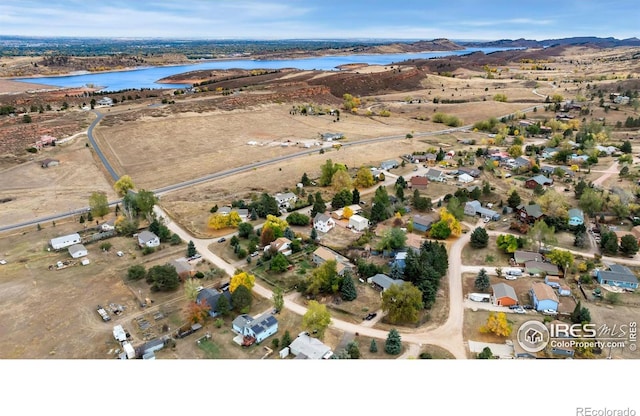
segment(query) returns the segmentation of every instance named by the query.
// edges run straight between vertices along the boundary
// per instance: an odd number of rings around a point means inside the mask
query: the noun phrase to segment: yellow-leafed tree
[[[375,180],[370,169],[366,167],[361,167],[358,171],[356,175],[356,179],[355,180],[354,185],[360,188],[367,188],[372,186],[375,184]]]
[[[350,208],[349,207],[345,207],[343,210],[343,217],[347,219],[349,219],[352,215],[353,217],[353,210]]]
[[[128,175],[123,175],[116,181],[114,185],[114,189],[119,196],[125,196],[129,190],[134,189],[135,187],[131,177]]]
[[[460,222],[456,219],[454,215],[450,213],[447,209],[443,207],[439,210],[440,216],[440,220],[445,221],[448,225],[452,235],[457,237],[461,235],[462,230]]]
[[[480,332],[485,333],[493,333],[499,336],[507,337],[511,334],[512,330],[512,324],[508,321],[506,313],[502,312],[494,313],[496,312],[490,312],[489,316],[485,325],[480,328]]]
[[[254,287],[255,283],[255,276],[243,271],[236,274],[231,278],[230,283],[229,290],[233,293],[239,285],[245,286],[245,287],[250,290]]]
[[[214,214],[209,217],[208,224],[209,228],[217,230],[225,228],[236,228],[242,221],[239,215],[236,211],[231,211],[229,214],[225,215],[217,213]]]

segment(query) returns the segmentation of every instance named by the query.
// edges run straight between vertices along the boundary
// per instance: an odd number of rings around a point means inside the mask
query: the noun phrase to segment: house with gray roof
[[[307,333],[301,333],[289,346],[291,353],[298,359],[318,359],[329,358],[332,354],[331,348],[315,338],[310,337]]]
[[[371,284],[375,287],[379,289],[383,292],[388,289],[393,285],[400,285],[404,284],[404,281],[400,279],[394,279],[384,274],[379,273],[373,276],[372,276],[367,279],[367,283]]]
[[[214,289],[204,288],[198,294],[195,302],[201,305],[206,302],[206,304],[210,307],[209,314],[212,317],[216,317],[218,314],[217,308],[219,300],[223,295],[227,298],[231,309],[233,308],[231,295],[229,291],[220,292]]]
[[[529,261],[537,261],[541,262],[544,261],[542,254],[534,252],[524,251],[518,250],[514,252],[514,260],[517,265],[524,266],[525,263]]]
[[[527,261],[525,264],[525,272],[531,275],[551,275],[556,276],[560,275],[560,271],[556,265],[548,262],[531,261]]]
[[[544,216],[540,206],[537,204],[532,204],[530,205],[519,205],[516,209],[518,213],[518,218],[523,222],[529,223],[533,223],[538,220],[543,218]]]
[[[499,219],[500,215],[495,211],[488,208],[482,206],[480,202],[476,200],[472,201],[468,201],[465,205],[464,210],[464,214],[472,216],[479,215],[484,218],[489,218],[495,221]]]
[[[518,299],[515,291],[513,287],[505,283],[499,283],[491,286],[493,295],[492,296],[493,303],[498,306],[510,306],[518,304]]]
[[[278,329],[278,320],[270,313],[266,313],[258,317],[254,318],[247,315],[240,315],[232,322],[232,330],[246,338],[254,338],[256,343],[259,343],[270,336],[276,333]]]
[[[438,169],[437,169],[432,168],[428,169],[425,175],[430,181],[442,182],[446,181],[446,176],[443,171],[438,170]]]
[[[621,265],[613,264],[609,266],[608,270],[599,270],[596,272],[596,276],[598,283],[633,290],[638,289],[638,279],[634,273],[628,268]]]
[[[568,225],[572,226],[576,226],[583,225],[584,223],[584,215],[582,210],[578,208],[573,208],[568,210]]]
[[[553,179],[550,178],[543,175],[537,175],[525,181],[525,187],[532,189],[536,188],[539,185],[545,187],[543,186],[548,186],[553,184]]]
[[[138,244],[142,247],[156,247],[160,245],[160,241],[158,236],[152,232],[147,230],[144,230],[138,234]]]
[[[86,248],[83,244],[75,244],[67,248],[69,252],[69,253],[73,259],[82,257],[87,256],[88,252]]]
[[[380,168],[382,170],[389,170],[395,168],[396,168],[400,165],[399,164],[396,160],[388,160],[381,163]]]
[[[431,213],[423,215],[415,215],[412,219],[412,223],[415,231],[421,232],[425,232],[429,230],[434,222],[439,221],[440,217],[438,213]]]

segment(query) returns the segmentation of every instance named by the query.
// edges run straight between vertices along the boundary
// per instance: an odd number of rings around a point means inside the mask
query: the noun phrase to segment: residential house
[[[472,216],[479,215],[484,218],[489,218],[494,221],[499,220],[500,216],[497,212],[490,209],[482,206],[480,202],[476,200],[472,201],[468,201],[465,205],[464,210],[464,214]]]
[[[605,156],[610,156],[614,154],[620,150],[616,147],[614,146],[608,146],[596,145],[595,148],[596,149],[602,154],[607,155]]]
[[[424,156],[426,156],[426,162],[428,166],[434,166],[436,163],[437,159],[437,155],[432,153],[428,153]]]
[[[351,229],[358,231],[362,231],[366,230],[369,226],[369,220],[366,218],[359,215],[352,215],[349,219],[349,224],[348,224]]]
[[[542,254],[534,252],[522,251],[519,250],[514,252],[514,257],[513,257],[515,265],[522,267],[529,261],[537,261],[541,262],[544,261]]]
[[[461,174],[466,174],[470,176],[475,179],[479,177],[481,173],[482,172],[478,169],[474,168],[473,168],[462,167],[458,168],[458,173]]]
[[[174,266],[179,277],[181,281],[185,281],[190,278],[194,276],[196,272],[192,265],[184,258],[179,258],[170,261],[170,265]]]
[[[550,159],[554,157],[558,152],[558,148],[556,147],[547,147],[542,150],[541,155],[543,159]]]
[[[531,167],[531,162],[528,158],[521,156],[515,159],[513,163],[513,169],[517,170],[521,172],[529,170]]]
[[[266,313],[256,318],[252,318],[247,315],[241,315],[234,320],[232,324],[232,329],[237,333],[241,335],[245,338],[253,338],[257,344],[261,342],[278,331],[278,320],[270,313]]]
[[[296,200],[297,202],[297,197],[294,193],[290,192],[284,193],[276,193],[274,196],[278,204],[281,209],[288,209],[295,206]]]
[[[589,157],[588,155],[582,155],[572,154],[570,157],[570,159],[571,163],[575,163],[580,164],[586,163],[588,161]]]
[[[314,218],[313,223],[313,227],[318,231],[326,233],[330,231],[335,225],[335,221],[331,217],[327,215],[322,213],[318,213]]]
[[[59,165],[60,161],[56,159],[46,158],[41,163],[41,167],[43,168],[47,168]]]
[[[354,266],[347,258],[325,247],[319,246],[313,253],[312,261],[318,266],[322,264],[327,261],[336,261],[337,265],[337,271],[339,275],[344,275],[345,271],[353,272]]]
[[[224,216],[228,215],[232,212],[236,212],[242,221],[246,221],[248,219],[249,215],[249,210],[245,208],[242,209],[238,208],[226,207],[222,207],[218,209],[217,213]]]
[[[383,170],[375,168],[372,168],[371,171],[372,175],[375,180],[384,180],[384,174]]]
[[[430,213],[423,215],[414,215],[412,221],[414,230],[420,232],[424,232],[428,231],[435,222],[439,221],[439,214],[435,213]]]
[[[339,140],[344,138],[344,134],[342,133],[330,133],[326,132],[328,133],[322,133],[321,136],[322,140],[330,142],[335,140]]]
[[[43,135],[34,143],[34,147],[38,148],[36,149],[41,149],[46,146],[51,146],[55,145],[57,140],[55,137],[48,135]]]
[[[492,285],[492,300],[495,305],[500,306],[508,306],[517,305],[519,302],[515,291],[513,287],[505,283],[500,283]]]
[[[286,256],[292,255],[292,250],[290,246],[292,241],[285,237],[280,237],[275,240],[270,244],[264,248],[264,251],[271,251],[275,253],[281,253]]]
[[[400,165],[399,164],[396,160],[388,160],[381,163],[380,168],[382,170],[388,170],[396,168]]]
[[[291,353],[298,359],[326,359],[331,357],[332,353],[331,348],[324,344],[316,338],[312,338],[306,333],[301,333],[289,346]]]
[[[111,219],[100,225],[101,232],[102,231],[113,231],[115,228],[115,219]]]
[[[414,176],[409,180],[409,184],[408,184],[411,189],[417,189],[421,190],[426,189],[429,183],[429,179],[427,177],[421,176]]]
[[[73,245],[68,247],[68,251],[72,258],[76,259],[82,257],[89,255],[87,250],[83,244],[75,244]]]
[[[619,95],[613,99],[613,101],[615,104],[624,105],[629,104],[630,100],[630,97],[622,95]]]
[[[337,220],[343,219],[344,217],[344,210],[348,207],[343,207],[331,212],[331,217],[332,217]],[[348,206],[349,210],[350,209],[352,214],[357,214],[361,212],[363,208],[359,205],[357,204],[353,204]]]
[[[576,226],[583,225],[584,223],[584,215],[582,210],[577,208],[573,208],[568,210],[568,225],[572,226]]]
[[[419,154],[417,155],[412,155],[407,159],[412,163],[417,164],[426,162],[427,161],[427,157],[426,154]]]
[[[404,284],[404,281],[400,279],[393,279],[388,276],[384,274],[379,273],[375,275],[368,278],[366,282],[377,288],[383,292],[388,289],[393,285],[400,285]]]
[[[223,296],[227,297],[230,307],[230,309],[233,308],[231,295],[229,291],[220,292],[213,289],[205,288],[199,291],[196,299],[196,303],[200,305],[206,303],[210,308],[208,313],[212,317],[216,317],[218,314],[217,308],[219,300]]]
[[[430,181],[441,182],[445,182],[446,180],[446,175],[440,170],[431,168],[429,169],[428,169],[425,175]]]
[[[81,244],[81,236],[77,233],[72,234],[54,238],[50,240],[51,247],[55,250],[59,250],[63,248],[66,248],[75,244]]]
[[[554,264],[547,262],[531,261],[527,261],[524,266],[525,270],[525,273],[529,273],[531,275],[548,275],[559,276],[560,272],[557,266]]]
[[[463,173],[458,176],[458,182],[465,183],[469,183],[473,181],[474,179],[472,176],[465,173]]]
[[[596,278],[599,283],[631,290],[634,290],[638,288],[638,278],[630,269],[621,265],[613,264],[609,266],[608,270],[596,270]]]
[[[553,179],[547,177],[543,175],[538,175],[528,179],[525,183],[525,187],[530,189],[534,189],[535,188],[539,185],[544,187],[553,184]]]
[[[556,294],[552,288],[544,283],[540,282],[534,282],[530,290],[531,299],[532,299],[535,310],[540,311],[546,310],[548,309],[552,310],[557,311],[559,303],[559,300]]]
[[[160,245],[159,237],[152,232],[147,230],[144,230],[138,234],[138,242],[139,246],[144,247],[156,247]]]
[[[112,99],[109,97],[103,97],[95,103],[100,106],[112,106],[113,104],[113,99]]]
[[[538,220],[542,219],[545,216],[542,212],[541,207],[537,204],[532,204],[530,205],[519,205],[517,208],[518,217],[522,222],[529,223],[533,223]]]

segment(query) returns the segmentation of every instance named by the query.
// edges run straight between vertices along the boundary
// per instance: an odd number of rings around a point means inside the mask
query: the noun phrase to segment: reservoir
[[[146,67],[122,71],[72,74],[64,76],[17,78],[13,80],[68,88],[91,86],[100,87],[105,91],[116,91],[132,89],[149,89],[190,87],[190,85],[156,83],[159,79],[182,73],[201,70],[249,69],[269,69],[292,68],[303,70],[314,70],[337,71],[340,65],[359,63],[365,63],[371,65],[384,65],[414,59],[426,59],[439,57],[464,55],[479,51],[486,54],[512,48],[468,48],[463,50],[418,53],[337,55],[283,60],[255,60],[251,59],[211,60],[185,65],[150,67]]]

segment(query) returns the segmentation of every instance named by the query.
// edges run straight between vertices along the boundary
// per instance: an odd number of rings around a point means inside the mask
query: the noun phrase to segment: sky
[[[448,38],[452,40],[549,39],[578,36],[614,37],[620,39],[639,36],[640,9],[636,0],[542,0],[530,1],[504,0],[403,0],[397,1],[383,0],[193,0],[182,1],[170,0],[67,0],[57,1],[22,0],[1,2],[0,7],[0,35],[97,37],[211,39],[422,39]]]

